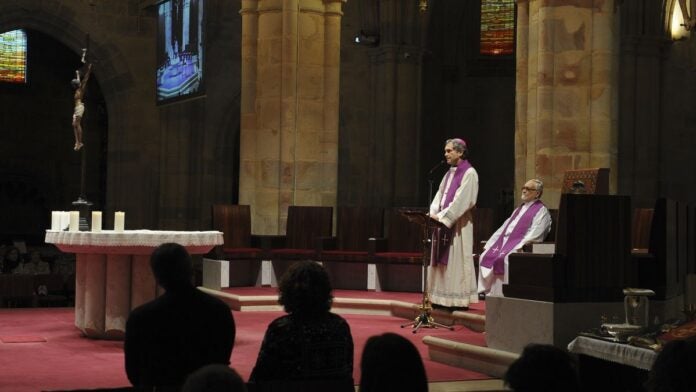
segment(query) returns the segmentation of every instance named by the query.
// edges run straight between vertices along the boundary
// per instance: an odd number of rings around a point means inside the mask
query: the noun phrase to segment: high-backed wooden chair
[[[474,228],[473,239],[473,251],[474,255],[480,255],[483,250],[483,244],[490,238],[497,228],[495,224],[495,211],[491,208],[479,208],[477,207],[472,210],[473,230]]]
[[[384,209],[376,207],[348,206],[338,206],[337,211],[337,233],[336,237],[322,238],[318,245],[319,260],[324,261],[367,263],[371,261],[371,257],[369,253],[369,238],[383,237],[384,215]]]
[[[654,210],[651,208],[637,208],[633,210],[632,225],[632,248],[634,252],[647,252],[650,244],[650,230],[652,223]]]
[[[417,223],[411,221],[402,214],[402,208],[393,208],[386,211],[385,224],[385,237],[372,239],[371,252],[373,253],[375,263],[402,264],[414,264],[421,265],[423,254],[423,227]],[[427,212],[427,209],[422,209],[423,213]]]
[[[551,227],[549,232],[544,240],[544,242],[555,242],[556,240],[556,232],[558,224],[558,217],[559,213],[558,209],[549,209],[549,213],[551,217]]]
[[[632,267],[630,251],[630,198],[626,196],[562,194],[557,223],[555,254],[527,253],[510,253],[509,258],[509,283],[503,286],[504,297],[510,297],[555,302],[623,301],[622,289],[631,283]]]
[[[220,250],[219,255],[227,259],[233,260],[237,259],[250,260],[258,259],[262,257],[262,252],[259,239],[251,234],[251,224],[250,205],[214,204],[212,208],[213,229],[223,232],[224,243]]]
[[[693,258],[695,226],[693,221],[689,221],[689,207],[687,203],[663,198],[656,200],[650,227],[649,245],[647,253],[632,252],[633,261],[637,267],[637,278],[639,287],[654,290],[656,294],[654,299],[663,300],[673,298],[684,293],[686,275],[689,270],[690,257]]]
[[[333,207],[305,206],[288,206],[288,215],[285,236],[280,236],[275,242],[280,245],[269,250],[269,257],[273,260],[282,260],[317,259],[316,243],[320,237],[330,237],[332,233]]]

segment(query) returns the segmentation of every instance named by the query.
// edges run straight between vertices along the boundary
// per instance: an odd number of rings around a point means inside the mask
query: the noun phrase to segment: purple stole
[[[433,250],[431,260],[431,265],[442,264],[447,266],[449,257],[449,249],[451,242],[453,236],[451,230],[442,225],[440,225],[434,229],[433,236]],[[466,171],[472,167],[468,160],[463,159],[458,163],[454,175],[449,169],[442,184],[446,185],[450,176],[453,176],[450,186],[440,203],[440,208],[438,212],[448,207],[454,199],[455,195],[461,184],[463,178]]]
[[[517,216],[522,209],[522,205],[516,209],[493,246],[486,253],[480,262],[480,266],[490,269],[492,267],[495,275],[503,275],[505,271],[504,259],[523,239],[529,229],[534,218],[543,205],[540,200],[536,200],[525,212],[521,217],[510,234],[507,241],[503,245],[503,240],[507,231],[509,224],[514,221]]]

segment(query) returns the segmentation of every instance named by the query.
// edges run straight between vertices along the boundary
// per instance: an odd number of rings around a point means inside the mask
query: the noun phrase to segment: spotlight
[[[377,46],[379,42],[379,36],[377,35],[369,35],[365,33],[365,32],[361,30],[355,35],[354,40],[355,43],[360,45],[369,46]]]

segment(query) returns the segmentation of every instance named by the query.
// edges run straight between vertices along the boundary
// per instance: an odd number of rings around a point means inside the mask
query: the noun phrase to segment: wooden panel
[[[387,240],[387,247],[389,252],[423,252],[423,236],[424,234],[422,226],[414,222],[409,221],[401,212],[402,208],[393,208],[386,211],[385,225],[385,233]],[[411,211],[419,210],[421,209],[407,209]],[[427,212],[426,208],[421,211]]]
[[[493,208],[479,208],[477,207],[472,210],[473,230],[474,231],[473,238],[473,253],[478,255],[482,253],[483,249],[482,241],[486,241],[490,238],[497,228],[495,225],[495,216]]]
[[[313,249],[315,237],[330,237],[332,234],[333,207],[304,206],[289,206],[287,224],[286,228],[287,240],[286,247],[294,249]]]
[[[384,212],[382,208],[372,207],[356,207],[340,206],[337,210],[337,245],[339,250],[358,251],[368,251],[368,238],[383,237],[384,216]]]
[[[689,231],[689,213],[687,204],[663,198],[656,200],[651,227],[649,253],[653,257],[636,259],[638,266],[638,282],[641,287],[653,289],[657,294],[658,299],[669,299],[684,293],[685,276],[688,270],[689,260],[689,239],[691,235]]]
[[[212,213],[213,229],[223,232],[224,242],[223,247],[230,248],[246,248],[250,247],[251,239],[251,224],[250,205],[216,204],[212,206]]]
[[[650,229],[652,224],[653,214],[653,208],[637,208],[633,210],[632,225],[632,239],[631,241],[633,249],[648,249],[650,240]]]

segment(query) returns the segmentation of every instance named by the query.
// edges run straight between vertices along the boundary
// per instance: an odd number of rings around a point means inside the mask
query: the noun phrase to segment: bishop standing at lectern
[[[452,308],[467,308],[470,303],[478,302],[478,297],[473,257],[473,234],[472,211],[476,203],[478,191],[478,174],[468,161],[468,148],[464,140],[456,138],[446,141],[444,152],[445,159],[450,168],[440,183],[439,188],[430,206],[430,216],[450,230],[443,228],[433,242],[431,264],[428,270],[428,285],[432,304]]]
[[[508,263],[508,255],[513,252],[519,251],[525,244],[543,241],[550,230],[552,221],[548,210],[540,199],[543,192],[543,182],[537,179],[528,180],[522,189],[521,198],[522,203],[491,237],[486,244],[479,260],[479,268],[478,291],[487,295],[503,296],[502,285],[509,282]]]

